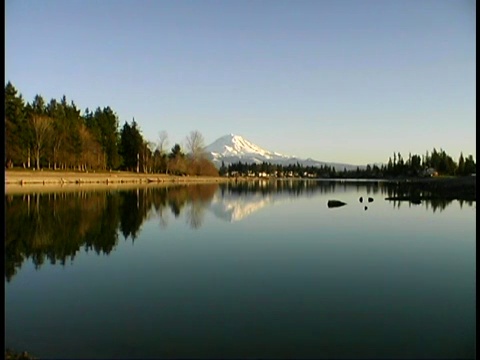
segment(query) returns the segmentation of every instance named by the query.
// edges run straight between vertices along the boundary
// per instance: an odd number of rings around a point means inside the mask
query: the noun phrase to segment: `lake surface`
[[[5,335],[6,347],[30,353],[39,358],[276,358],[370,358],[422,358],[429,359],[474,358],[476,354],[476,201],[423,201],[419,204],[386,200],[395,191],[383,182],[277,181],[271,182],[153,187],[119,191],[64,192],[6,196]],[[332,199],[343,201],[348,205],[328,209],[327,202]]]

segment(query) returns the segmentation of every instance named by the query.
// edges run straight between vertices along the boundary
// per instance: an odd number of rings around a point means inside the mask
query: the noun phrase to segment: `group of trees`
[[[408,158],[404,160],[400,152],[393,154],[393,160],[391,156],[386,164],[378,165],[368,165],[363,168],[358,167],[353,170],[344,169],[341,171],[337,170],[334,166],[324,165],[318,167],[312,166],[303,166],[298,162],[294,164],[285,165],[275,164],[264,162],[260,164],[239,162],[227,165],[222,163],[219,171],[220,175],[231,176],[265,176],[288,177],[331,178],[384,178],[407,177],[416,177],[431,176],[432,174],[458,176],[467,176],[476,172],[476,163],[471,154],[466,157],[461,153],[457,162],[443,150],[438,151],[434,148],[431,153],[427,152],[422,156],[409,154]]]
[[[176,143],[168,153],[168,135],[166,131],[159,132],[158,143],[149,142],[144,138],[134,118],[131,123],[125,122],[120,130],[117,115],[109,106],[92,111],[87,108],[82,114],[73,101],[68,102],[64,95],[60,101],[52,99],[47,104],[41,95],[36,95],[31,103],[25,102],[22,96],[9,81],[5,87],[5,118],[6,144],[5,165],[9,168],[14,167],[33,168],[38,170],[42,168],[85,171],[92,170],[124,170],[148,173],[168,173],[180,175],[218,175],[218,171],[203,153],[204,139],[200,132],[192,131],[187,138],[185,151]]]

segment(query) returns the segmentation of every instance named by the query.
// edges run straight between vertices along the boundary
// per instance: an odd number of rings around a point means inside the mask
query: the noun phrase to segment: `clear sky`
[[[407,158],[409,152],[423,154],[432,148],[443,149],[457,161],[460,153],[476,155],[476,0],[293,0],[189,0],[164,1],[160,0],[6,0],[5,81],[10,81],[29,103],[39,93],[47,101],[65,96],[81,109],[110,106],[119,117],[120,126],[135,118],[147,140],[156,141],[160,130],[168,131],[170,148],[176,142],[182,143],[191,130],[200,130],[207,145],[221,136],[231,133],[237,134],[269,150],[316,160],[359,164],[386,162],[395,150]]]

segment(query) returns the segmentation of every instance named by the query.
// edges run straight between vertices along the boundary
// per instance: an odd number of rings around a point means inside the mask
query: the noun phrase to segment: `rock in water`
[[[347,204],[343,202],[338,200],[329,200],[327,203],[327,207],[329,208],[340,207],[345,205]]]

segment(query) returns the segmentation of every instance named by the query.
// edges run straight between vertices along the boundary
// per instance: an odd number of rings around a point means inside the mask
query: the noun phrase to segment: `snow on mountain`
[[[240,159],[252,160],[255,162],[259,162],[276,159],[287,159],[291,157],[266,150],[252,143],[241,136],[232,134],[222,136],[204,149],[215,158],[220,158],[237,157]]]
[[[343,171],[343,169],[352,170],[356,169],[357,165],[324,162],[311,159],[301,159],[294,156],[290,156],[267,150],[251,142],[239,135],[229,134],[219,138],[205,148],[206,153],[217,167],[221,166],[222,160],[226,165],[240,161],[247,163],[257,163],[268,162],[274,164],[286,165],[299,163],[305,166],[315,166],[319,167],[325,165],[331,166],[335,167],[336,171]],[[365,166],[359,166],[360,169]]]

